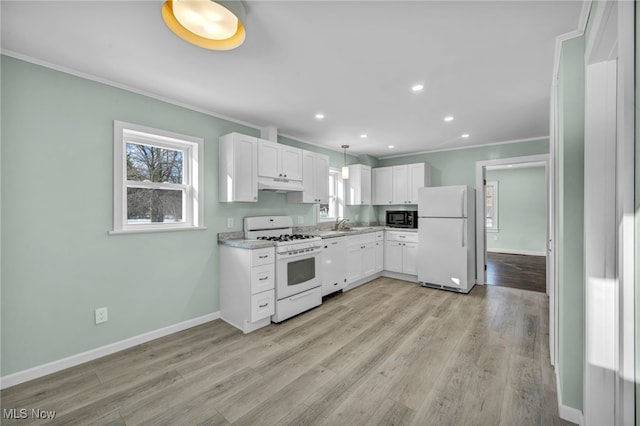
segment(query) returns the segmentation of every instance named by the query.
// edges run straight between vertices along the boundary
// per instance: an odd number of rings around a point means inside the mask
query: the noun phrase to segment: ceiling
[[[350,144],[349,153],[381,157],[543,137],[549,134],[549,101],[556,36],[577,29],[582,1],[244,1],[247,14],[245,44],[232,51],[207,51],[177,38],[166,26],[161,17],[162,1],[1,1],[1,45],[3,53],[64,69],[258,127],[275,126],[282,135],[340,151],[341,144]],[[415,83],[425,84],[421,92],[411,92]],[[314,117],[319,111],[326,116],[322,121]],[[453,122],[442,121],[448,115],[454,116]]]

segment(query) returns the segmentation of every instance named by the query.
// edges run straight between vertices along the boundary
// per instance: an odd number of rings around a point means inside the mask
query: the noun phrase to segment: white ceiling
[[[577,29],[582,1],[246,1],[246,43],[232,51],[219,52],[202,49],[177,38],[165,25],[161,17],[162,1],[1,1],[1,46],[4,53],[88,75],[145,93],[261,127],[276,126],[280,133],[300,140],[339,150],[342,144],[352,145],[348,153],[367,154],[379,157],[548,136],[550,90],[556,36]],[[410,87],[420,81],[426,86],[421,93],[413,93]],[[322,122],[313,118],[318,111],[326,115]],[[448,124],[442,119],[449,114],[456,118]],[[459,137],[469,132],[469,139]]]

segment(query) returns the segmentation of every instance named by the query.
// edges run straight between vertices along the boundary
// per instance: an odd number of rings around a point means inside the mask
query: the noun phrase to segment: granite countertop
[[[319,236],[324,239],[345,236],[362,234],[386,230],[384,226],[363,226],[361,227],[353,227],[347,230],[343,230],[335,231],[331,229],[314,229],[310,228],[298,229],[294,229],[294,233]],[[218,233],[218,243],[224,245],[241,248],[250,249],[257,249],[276,246],[274,242],[254,239],[253,240],[245,239],[243,232]]]

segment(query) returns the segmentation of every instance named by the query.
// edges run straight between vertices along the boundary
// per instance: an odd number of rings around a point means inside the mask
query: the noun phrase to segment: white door
[[[430,187],[420,188],[418,192],[419,201],[418,202],[418,217],[449,217],[454,218],[467,217],[467,190],[471,190],[466,186],[445,186],[441,187]]]
[[[362,276],[364,277],[372,275],[376,272],[376,242],[371,242],[366,244],[362,250]]]
[[[424,163],[418,163],[416,164],[411,164],[407,166],[407,177],[408,181],[407,200],[409,204],[418,204],[418,189],[425,186],[425,167]]]
[[[403,243],[403,273],[413,275],[417,275],[418,273],[417,269],[418,259],[418,243],[406,242],[408,243]]]
[[[317,171],[316,154],[309,151],[304,151],[303,158],[303,176],[302,181],[303,187],[302,202],[309,203],[313,203],[317,200],[316,193],[316,185]]]
[[[388,205],[393,203],[393,189],[392,187],[393,167],[381,167],[372,169],[373,179],[373,205]]]
[[[233,197],[233,201],[252,202],[257,200],[257,175],[256,170],[258,162],[257,157],[256,138],[238,134],[235,138],[233,146],[235,151],[234,156],[234,172],[235,182],[230,183],[235,192]]]
[[[361,278],[362,276],[362,250],[361,246],[358,240],[358,244],[349,244],[347,251],[347,283],[349,284]]]
[[[384,270],[401,273],[402,271],[402,243],[395,241],[385,241],[384,258]]]
[[[467,254],[466,219],[448,218],[424,218],[420,217],[418,227],[419,231],[418,278],[420,282],[446,286],[454,288],[467,288]]]
[[[277,178],[281,174],[280,169],[280,154],[279,145],[275,143],[266,140],[258,139],[258,175],[262,177],[268,177]]]
[[[381,241],[376,241],[375,256],[375,272],[379,272],[383,270],[384,248],[384,243]]]
[[[406,164],[401,166],[393,166],[393,204],[406,204],[408,199],[407,176],[407,168]]]
[[[371,167],[362,165],[361,168],[361,204],[367,205],[371,205],[371,198],[372,190],[371,192],[372,187],[371,182]]]
[[[315,195],[317,198],[319,203],[327,204],[329,201],[329,157],[321,154],[317,154],[316,159],[316,177],[315,181],[316,185],[316,191]]]
[[[302,164],[303,160],[302,150],[301,149],[281,144],[281,159],[282,177],[293,180],[302,180],[303,170]]]

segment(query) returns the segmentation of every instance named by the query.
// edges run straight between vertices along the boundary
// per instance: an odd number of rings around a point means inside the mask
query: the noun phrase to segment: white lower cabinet
[[[220,314],[222,319],[245,333],[250,332],[270,324],[275,306],[275,249],[271,247],[251,250],[243,248],[220,245],[220,270],[219,274],[220,290]]]
[[[392,272],[410,275],[417,275],[418,249],[418,233],[416,232],[387,231],[386,236],[384,255],[384,270]]]
[[[381,232],[376,232],[375,253],[374,252],[375,258],[375,272],[382,272],[384,265],[384,232],[380,231]]]
[[[352,284],[371,276],[381,271],[381,264],[380,241],[377,241],[377,231],[372,233],[360,234],[347,237],[348,244],[347,253],[348,272],[347,275],[347,284]]]

